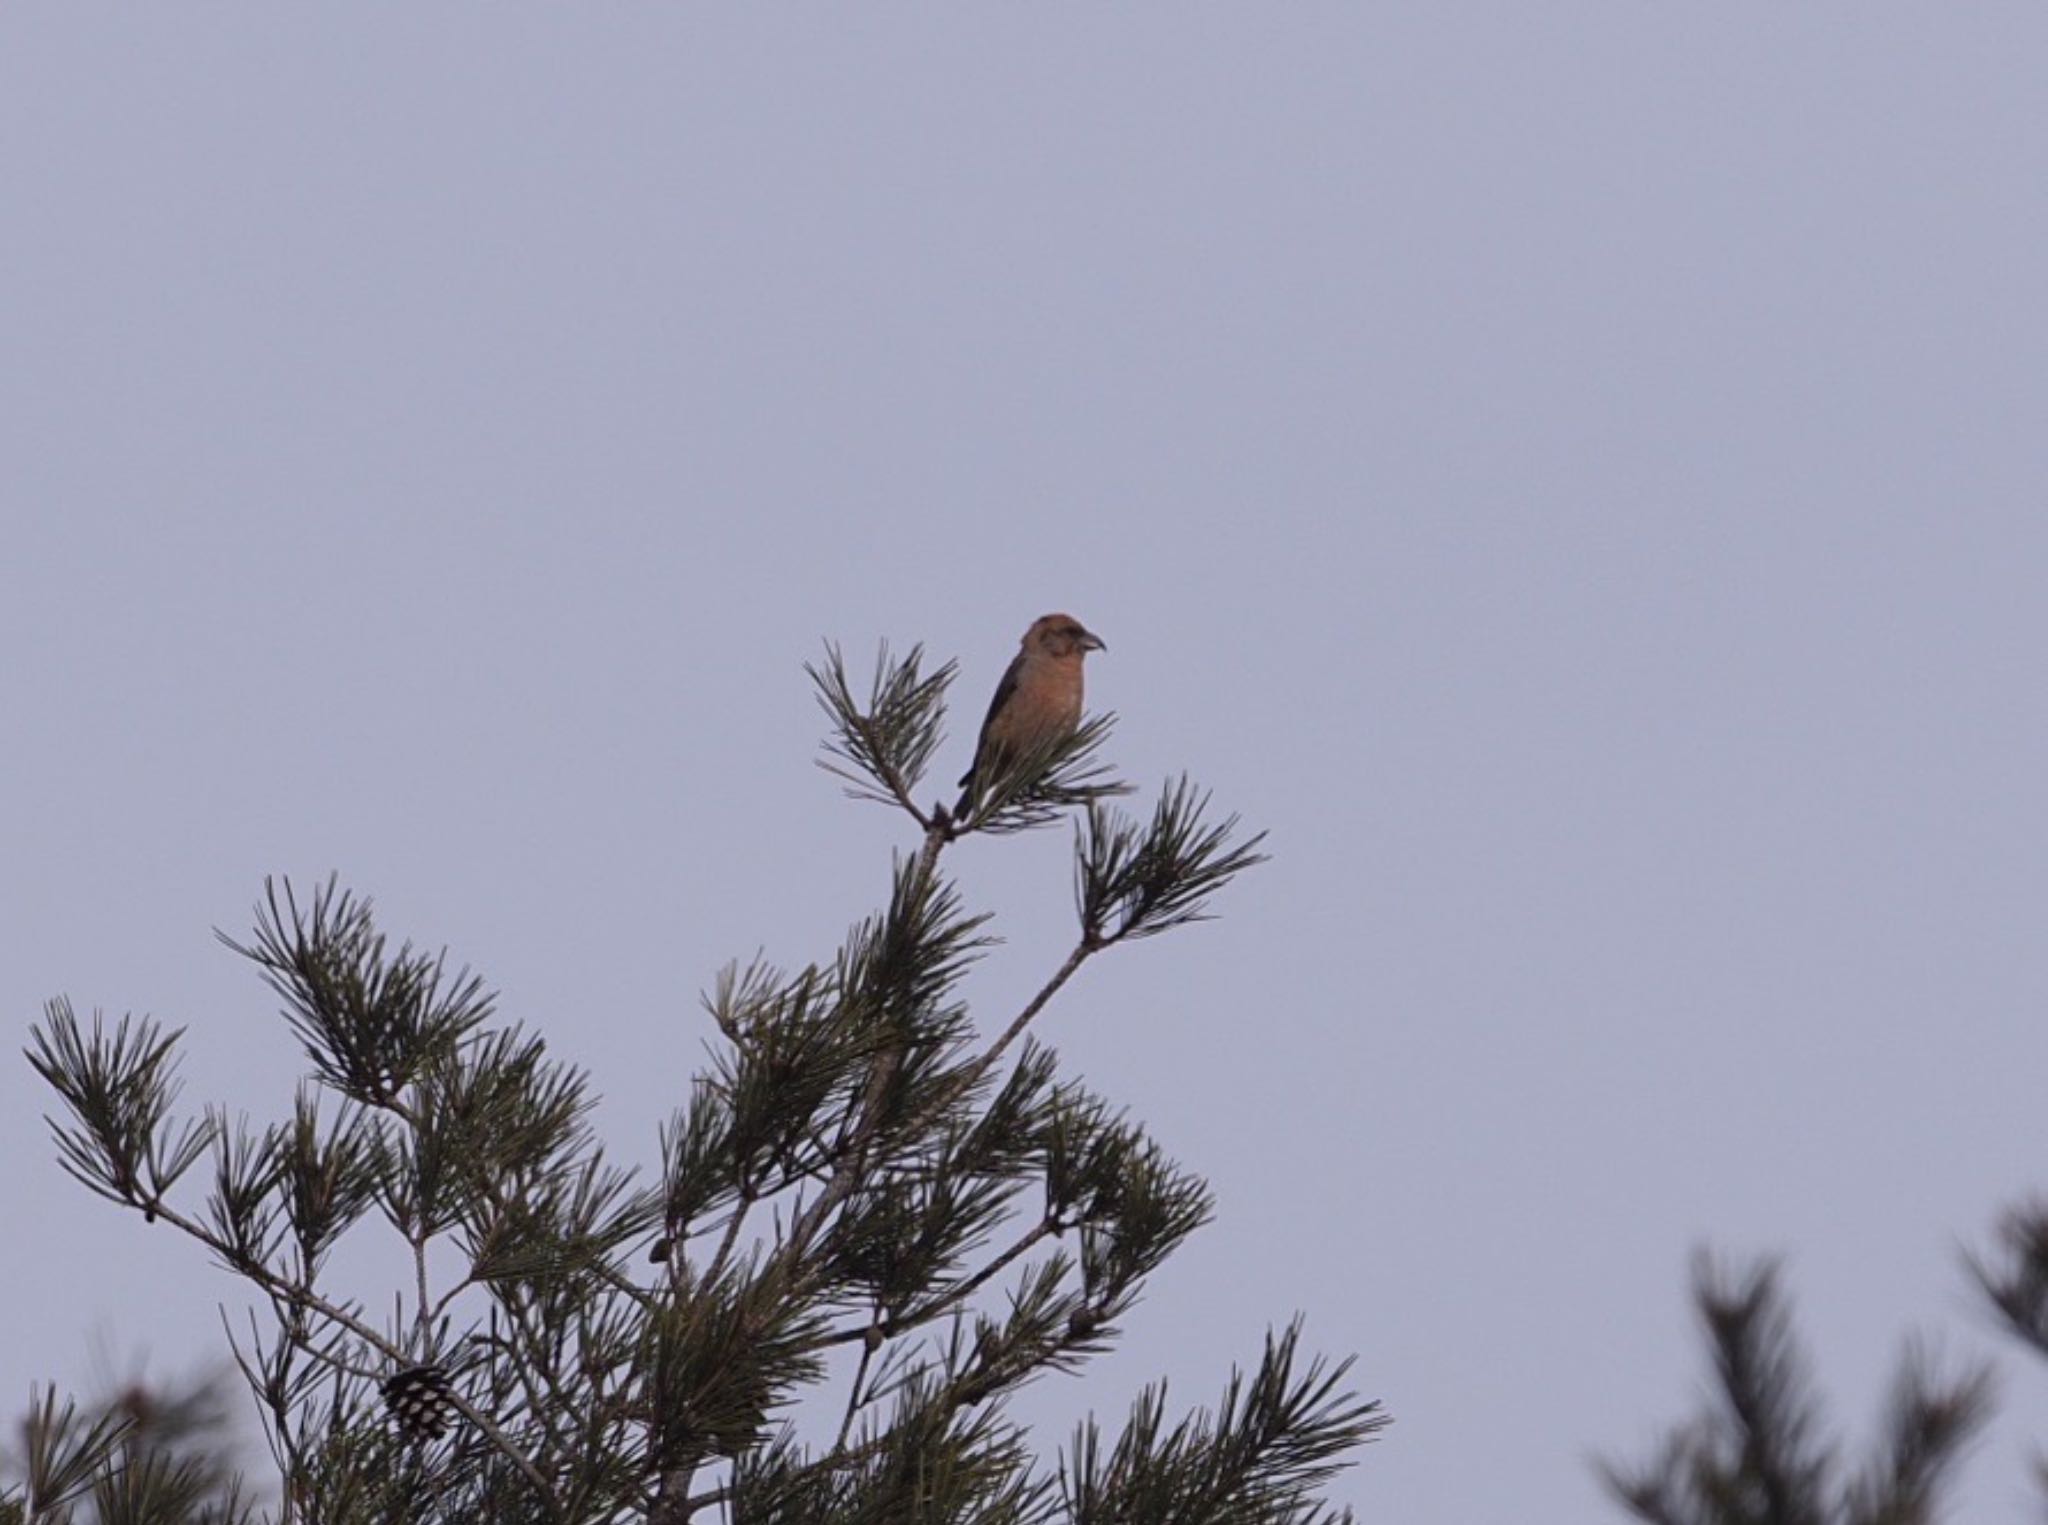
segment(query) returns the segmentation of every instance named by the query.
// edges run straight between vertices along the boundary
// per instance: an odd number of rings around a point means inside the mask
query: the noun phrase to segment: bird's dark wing
[[[990,728],[1016,691],[1025,656],[1020,652],[1009,665],[998,684],[979,734],[973,763],[959,781],[963,788],[970,785],[987,754]]]

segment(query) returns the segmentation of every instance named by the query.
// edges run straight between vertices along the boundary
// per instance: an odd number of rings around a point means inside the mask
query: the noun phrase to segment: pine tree
[[[748,1525],[1028,1525],[1320,1525],[1352,1517],[1323,1503],[1320,1490],[1386,1417],[1345,1385],[1349,1363],[1306,1358],[1289,1323],[1209,1409],[1170,1418],[1163,1386],[1147,1389],[1112,1436],[1091,1418],[1052,1456],[1008,1415],[1007,1401],[1034,1377],[1077,1371],[1116,1342],[1149,1277],[1213,1213],[1210,1191],[1113,1103],[1063,1072],[1033,1024],[1089,960],[1204,918],[1214,895],[1262,856],[1183,776],[1138,820],[1111,805],[1126,790],[1099,759],[1109,716],[1009,767],[960,819],[915,800],[940,744],[952,668],[882,651],[864,698],[832,648],[810,673],[829,722],[826,764],[856,795],[904,813],[920,836],[893,867],[885,906],[854,926],[834,956],[790,971],[759,962],[727,968],[704,1001],[718,1031],[708,1065],[661,1129],[659,1178],[644,1181],[612,1161],[593,1128],[590,1080],[498,1012],[482,979],[381,930],[367,901],[329,881],[309,894],[269,885],[248,938],[226,940],[273,988],[311,1068],[286,1119],[259,1128],[217,1109],[178,1115],[177,1034],[147,1019],[82,1020],[60,999],[33,1033],[30,1058],[68,1109],[53,1125],[63,1166],[89,1189],[201,1247],[252,1290],[256,1310],[230,1335],[278,1472],[275,1519],[293,1525],[738,1521]],[[1031,999],[993,1031],[974,1021],[958,992],[989,931],[940,870],[944,849],[963,835],[1022,832],[1074,818],[1077,940]],[[328,1274],[336,1244],[353,1233],[396,1235],[411,1269],[403,1284],[358,1295]],[[13,1497],[18,1519],[84,1522],[47,1482]],[[199,1514],[133,1515],[170,1525]]]

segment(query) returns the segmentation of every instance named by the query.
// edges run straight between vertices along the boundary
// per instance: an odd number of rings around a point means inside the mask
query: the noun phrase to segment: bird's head
[[[1037,653],[1056,658],[1073,658],[1077,660],[1087,652],[1105,649],[1105,643],[1068,614],[1054,613],[1037,618],[1025,634],[1022,644],[1025,653]]]

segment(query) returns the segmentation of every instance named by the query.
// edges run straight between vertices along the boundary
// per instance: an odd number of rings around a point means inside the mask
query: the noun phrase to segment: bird
[[[1051,613],[1036,619],[1025,632],[1018,652],[1001,679],[981,728],[972,765],[959,781],[963,791],[953,813],[957,818],[968,814],[978,790],[1013,767],[1020,759],[1074,732],[1080,723],[1083,703],[1083,662],[1087,652],[1106,649],[1105,643],[1069,614]]]

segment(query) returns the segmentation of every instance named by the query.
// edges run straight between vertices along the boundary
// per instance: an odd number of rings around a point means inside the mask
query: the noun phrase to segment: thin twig
[[[407,1364],[405,1352],[368,1324],[313,1291],[311,1287],[293,1283],[252,1258],[237,1255],[230,1246],[159,1199],[147,1205],[156,1217],[193,1237],[220,1256],[227,1265],[288,1304],[308,1308],[353,1333],[382,1352],[396,1364]]]
[[[920,823],[925,829],[925,836],[918,862],[920,880],[928,880],[935,866],[938,856],[951,837],[949,829],[942,829],[936,822],[928,823],[920,816]]]
[[[1024,1032],[1087,959],[1105,945],[1084,939],[1075,946],[1061,965],[986,1051],[962,1069],[945,1088],[905,1125],[908,1129],[920,1126],[954,1103],[984,1076],[1008,1047]]]
[[[877,770],[893,797],[917,823],[920,829],[930,833],[933,823],[914,803],[903,780],[895,767],[882,763],[883,753],[874,736],[871,716],[855,717],[864,737],[869,741],[877,762]]]
[[[842,1422],[833,1446],[834,1453],[844,1446],[857,1412],[861,1405],[863,1388],[874,1352],[881,1344],[881,1322],[879,1318],[862,1331],[864,1342],[852,1381]]]
[[[733,1251],[742,1226],[756,1198],[751,1184],[742,1187],[731,1213],[720,1243],[703,1278],[704,1285],[715,1283],[724,1269]]]
[[[1095,945],[1085,940],[1076,945],[1062,964],[986,1052],[968,1068],[956,1085],[963,1091],[984,1075],[1012,1042],[1023,1033],[1051,999],[1097,949]]]
[[[500,1452],[513,1462],[531,1483],[551,1518],[560,1521],[567,1519],[546,1478],[532,1461],[523,1454],[495,1424],[450,1386],[442,1390],[445,1397],[459,1412],[482,1432]]]
[[[571,1449],[556,1428],[550,1407],[542,1402],[533,1382],[536,1374],[545,1386],[554,1406],[565,1413],[574,1413],[574,1404],[556,1380],[553,1361],[549,1360],[530,1361],[515,1355],[511,1362],[515,1375],[526,1395],[528,1410],[541,1425],[554,1452],[566,1456]],[[530,1349],[538,1349],[541,1343],[525,1317],[525,1310],[515,1294],[501,1299],[500,1303]]]
[[[291,1301],[289,1295],[266,1288],[262,1291],[268,1299],[285,1343],[301,1351],[314,1362],[331,1370],[345,1373],[373,1383],[381,1379],[375,1368],[358,1365],[335,1354],[332,1349],[324,1350],[315,1345],[309,1323],[302,1309]],[[254,1314],[252,1309],[251,1316],[253,1326]]]
[[[427,1234],[423,1228],[419,1237],[413,1240],[416,1281],[416,1293],[418,1301],[416,1321],[417,1338],[421,1349],[426,1350],[431,1334],[430,1297],[427,1278],[426,1252]]]
[[[474,1275],[468,1275],[453,1284],[434,1304],[433,1316],[436,1321],[444,1315],[457,1296],[477,1283]]]

